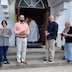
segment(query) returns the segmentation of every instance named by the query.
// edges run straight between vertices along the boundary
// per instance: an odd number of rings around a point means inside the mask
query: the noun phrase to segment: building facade
[[[52,14],[53,15],[55,16],[55,20],[58,24],[59,26],[58,35],[57,42],[58,46],[61,46],[60,33],[62,33],[62,32],[64,28],[65,23],[66,21],[70,21],[72,25],[72,0],[0,0],[0,24],[1,22],[1,21],[5,19],[7,21],[8,25],[8,26],[12,31],[13,29],[14,24],[16,21],[16,15],[17,17],[21,14],[25,14],[26,16],[27,18],[27,16],[35,18],[37,20],[39,28],[41,28],[42,25],[41,25],[43,21],[41,21],[41,20],[45,20],[42,18],[44,17],[44,13],[48,13],[46,12],[50,13],[48,15]],[[15,37],[14,32],[10,39],[10,46],[15,46]],[[33,15],[31,14],[36,13]],[[34,15],[37,15],[37,17],[36,16]],[[37,18],[38,17],[39,15],[39,18]],[[1,28],[1,23],[0,26]],[[40,21],[38,20],[40,19]]]

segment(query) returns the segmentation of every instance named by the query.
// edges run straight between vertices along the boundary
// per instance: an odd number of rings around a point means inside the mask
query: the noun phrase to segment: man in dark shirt
[[[65,44],[64,53],[65,59],[66,59],[68,63],[72,61],[72,28],[70,24],[70,22],[66,22],[66,24],[69,29],[67,33],[63,33],[63,36],[65,36]]]
[[[49,18],[49,22],[50,22],[47,28],[47,31],[45,31],[45,34],[47,37],[48,46],[47,49],[48,53],[47,51],[48,55],[47,53],[47,61],[48,59],[49,63],[53,63],[54,61],[55,49],[55,41],[57,37],[58,28],[58,24],[55,22],[54,17],[52,14]]]
[[[68,33],[69,34],[62,33],[67,36],[64,38],[66,39],[66,43],[72,43],[72,27],[70,25],[70,29]]]

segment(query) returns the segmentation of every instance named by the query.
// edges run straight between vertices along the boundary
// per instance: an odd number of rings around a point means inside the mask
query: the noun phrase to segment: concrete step
[[[44,58],[45,56],[46,58],[45,49],[46,48],[42,48],[36,49],[38,48],[34,48],[32,49],[27,49],[27,56],[26,57],[27,61],[36,60],[34,61],[39,60],[43,60]],[[15,60],[16,60],[16,48],[9,48],[8,55],[7,56],[10,61]],[[59,57],[64,54],[63,53],[61,50],[60,48],[60,50],[56,50],[55,58],[58,58],[59,55]]]
[[[36,60],[34,61],[39,60],[43,60],[45,56],[46,58],[46,55],[44,54],[37,55],[39,54],[35,55],[34,54],[32,55],[27,55],[26,58],[27,61]],[[12,55],[10,56],[11,55],[7,56],[9,61],[16,60],[16,55]],[[62,54],[56,54],[55,56],[55,60],[56,59],[60,57],[60,58],[64,55]]]
[[[45,54],[45,48],[41,48],[37,49],[36,48],[30,49],[32,48],[28,49],[27,48],[27,53],[26,60],[28,61],[28,65],[24,65],[22,62],[21,64],[18,68],[16,65],[16,47],[12,48],[9,48],[8,54],[7,58],[8,57],[10,64],[6,65],[4,63],[2,68],[0,68],[1,69],[12,69],[25,68],[30,68],[43,67],[57,66],[70,65],[72,65],[72,64],[68,64],[65,60],[62,60],[63,55],[63,51],[61,51],[61,49],[57,47],[56,50],[55,56],[55,60],[53,64],[45,63],[43,60],[46,55]]]
[[[72,65],[72,63],[70,63],[70,64],[65,61],[60,60],[62,59],[58,59],[56,60],[55,61],[55,62],[51,64],[47,63],[43,63],[45,62],[43,60],[35,61],[28,61],[28,65],[26,65],[22,63],[21,64],[18,68],[18,66],[16,66],[16,61],[10,61],[11,64],[7,65],[3,64],[3,66],[4,67],[0,68],[2,70],[12,69],[16,69],[27,68],[33,68],[42,67],[46,67],[59,66],[63,66],[70,65],[68,66]]]
[[[31,55],[29,56],[34,55],[39,55],[43,54],[41,55],[45,54],[45,48],[44,47],[42,48],[31,48],[29,49],[28,47],[27,51],[27,55]],[[12,56],[15,55],[16,55],[16,47],[11,47],[13,48],[9,48],[8,52],[8,56],[11,55],[9,56],[13,55]],[[61,48],[56,47],[56,53],[61,54],[62,53]]]

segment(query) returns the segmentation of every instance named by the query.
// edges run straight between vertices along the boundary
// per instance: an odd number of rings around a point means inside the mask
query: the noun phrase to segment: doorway
[[[40,0],[18,0],[20,1],[17,0],[18,3],[16,3],[16,13],[18,18],[20,14],[23,14],[25,17],[26,19],[26,17],[31,18],[34,20],[35,20],[35,21],[37,24],[39,31],[40,37],[38,41],[36,42],[38,43],[45,44],[45,41],[44,30],[46,26],[45,24],[47,24],[43,22],[46,20],[45,14],[47,17],[46,13],[48,12],[49,15],[50,11],[50,8],[48,6],[46,1]],[[36,43],[36,45],[37,45],[37,44]]]
[[[31,18],[34,20],[35,20],[35,21],[37,24],[39,31],[40,37],[38,41],[36,42],[41,43],[42,43],[41,40],[42,42],[41,37],[41,30],[40,30],[42,26],[43,22],[44,14],[45,10],[44,9],[40,9],[30,8],[20,8],[20,14],[21,14],[25,15],[25,19],[26,17]]]

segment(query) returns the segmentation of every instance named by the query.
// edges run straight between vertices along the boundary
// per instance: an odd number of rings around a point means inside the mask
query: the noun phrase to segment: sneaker
[[[44,63],[48,63],[48,62],[47,58],[44,58]]]
[[[65,60],[65,57],[63,57],[62,60]]]
[[[11,64],[7,61],[4,61],[4,64]]]
[[[44,58],[44,61],[47,61],[47,58]]]
[[[28,64],[27,61],[25,61],[21,63]]]
[[[72,62],[70,61],[72,60],[67,60],[68,63]]]
[[[50,59],[48,63],[53,63],[55,62],[51,60]]]
[[[48,63],[48,61],[44,61],[44,63]]]
[[[62,59],[62,60],[66,60],[65,57],[65,55]]]
[[[0,61],[0,67],[2,67],[2,63]]]

